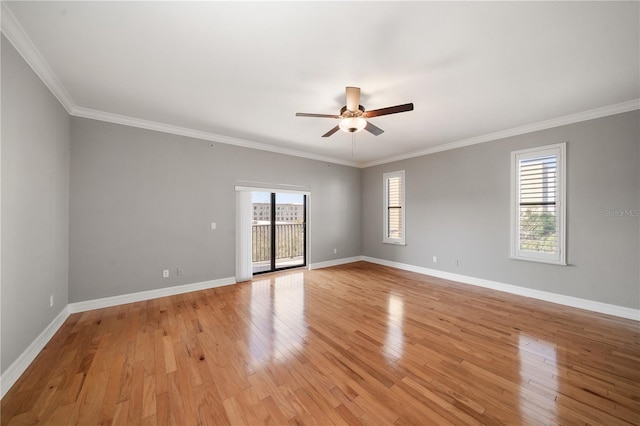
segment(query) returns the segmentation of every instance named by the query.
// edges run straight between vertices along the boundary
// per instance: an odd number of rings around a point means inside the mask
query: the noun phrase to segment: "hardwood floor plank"
[[[285,415],[281,410],[276,401],[270,396],[262,399],[262,404],[269,414],[269,416],[265,424],[271,423],[275,425],[283,425],[289,423],[290,418]]]
[[[41,418],[37,423],[53,426],[67,424],[71,414],[74,408],[74,404],[69,404],[65,405],[59,406],[49,415]]]
[[[177,369],[176,361],[174,351],[174,339],[171,335],[167,335],[163,337],[163,345],[165,365],[165,370],[166,374],[173,373],[178,370]]]
[[[347,424],[353,426],[357,426],[364,425],[354,413],[345,406],[341,404],[336,408],[337,413],[345,420]]]
[[[142,408],[142,418],[145,419],[151,416],[155,416],[156,412],[156,394],[155,379],[155,375],[146,375],[144,378],[143,399]]]
[[[117,403],[115,407],[113,420],[111,425],[116,426],[124,426],[128,425],[129,400],[119,403]],[[71,424],[70,422],[66,424]],[[167,424],[169,423],[164,423]]]
[[[156,421],[158,425],[170,425],[170,403],[169,399],[168,392],[162,393],[156,393]]]
[[[131,391],[129,397],[129,402],[128,423],[133,424],[140,423],[145,416],[143,415],[144,403],[144,360],[140,361],[136,361],[133,367],[131,386]]]
[[[231,424],[221,400],[212,387],[205,385],[201,385],[193,392],[196,396],[195,402],[197,406],[197,411],[199,424],[204,425],[224,425]],[[160,425],[163,423],[157,423]]]
[[[96,424],[100,413],[100,409],[102,404],[105,390],[104,383],[106,383],[108,378],[105,371],[94,374],[88,373],[82,389],[69,420],[69,424]]]
[[[245,412],[234,396],[224,400],[223,405],[232,425],[249,425],[243,412]]]
[[[185,400],[180,393],[179,378],[179,373],[173,372],[167,374],[168,396],[169,418],[169,423],[172,424],[178,425],[187,423],[187,413],[185,409]]]
[[[110,359],[110,366],[108,382],[106,384],[105,392],[99,418],[99,423],[103,423],[108,424],[113,421],[115,414],[115,407],[120,393],[121,385],[120,381],[124,364],[124,355],[120,353],[113,353],[113,355]]]
[[[334,386],[330,391],[333,396],[339,403],[336,408],[337,410],[340,406],[344,407],[342,409],[338,410],[339,414],[347,419],[352,415],[357,418],[361,416],[365,411],[354,402],[352,398],[345,394],[338,386]],[[347,410],[351,414],[345,417],[343,410]]]
[[[640,323],[362,262],[316,270],[296,270],[260,276],[249,282],[71,315],[1,402],[0,425],[233,425],[238,424],[291,425],[542,424],[640,424]]]

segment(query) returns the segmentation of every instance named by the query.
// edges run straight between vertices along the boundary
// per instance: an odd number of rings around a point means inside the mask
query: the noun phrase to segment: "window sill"
[[[565,260],[564,262],[563,260],[559,261],[543,259],[531,258],[513,256],[509,256],[510,259],[515,260],[528,262],[541,263],[559,266],[568,266],[568,265]]]

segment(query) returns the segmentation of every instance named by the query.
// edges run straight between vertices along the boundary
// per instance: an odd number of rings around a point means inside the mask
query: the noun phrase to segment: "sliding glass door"
[[[254,274],[302,266],[306,266],[306,194],[263,192],[252,192],[252,269]]]

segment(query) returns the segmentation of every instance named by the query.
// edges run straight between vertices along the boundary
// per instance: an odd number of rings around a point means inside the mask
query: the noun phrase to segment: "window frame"
[[[405,172],[403,169],[398,171],[383,173],[383,243],[398,245],[406,245],[406,189]],[[388,213],[389,209],[389,198],[388,183],[390,179],[400,177],[401,181],[401,203],[400,208],[401,214],[400,218],[402,225],[402,233],[401,238],[389,237],[389,217]]]
[[[566,260],[566,142],[550,145],[514,151],[511,152],[511,165],[510,236],[510,258],[513,259],[559,265],[567,265]],[[551,155],[556,155],[556,196],[555,203],[557,223],[556,233],[557,253],[545,253],[537,251],[520,249],[520,169],[519,164],[521,160],[547,157]]]

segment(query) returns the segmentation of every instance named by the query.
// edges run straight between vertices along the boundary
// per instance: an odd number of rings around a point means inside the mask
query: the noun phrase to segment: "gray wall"
[[[640,206],[639,111],[626,113],[392,163],[368,168],[363,171],[363,254],[367,256],[591,300],[638,309],[640,305],[640,239],[639,218],[635,216],[607,216],[606,211],[639,210]],[[558,266],[509,259],[510,151],[551,144],[567,141],[567,259],[570,266]],[[382,243],[382,173],[406,169],[406,194],[407,246],[395,246]],[[438,263],[432,263],[432,256],[438,256]]]
[[[361,170],[354,168],[222,144],[212,147],[210,142],[86,119],[71,117],[71,124],[70,282],[69,297],[71,302],[76,302],[235,276],[235,186],[239,180],[304,186],[310,190],[310,262],[315,263],[362,254],[360,229],[361,206]],[[162,269],[170,269],[171,278],[162,278]],[[184,268],[184,276],[175,276],[177,267]],[[210,230],[210,222],[216,222],[217,230]]]
[[[1,245],[1,369],[3,373],[52,321],[68,303],[69,143],[69,119],[67,113],[6,39],[1,37],[1,106],[2,110],[1,149]],[[49,296],[54,294],[54,307],[49,307]]]
[[[234,276],[235,238],[235,184],[246,181],[304,186],[310,190],[310,263],[363,255],[638,309],[640,305],[640,228],[638,216],[606,216],[605,211],[640,210],[639,111],[632,112],[361,170],[327,163],[209,142],[69,116],[11,45],[2,37],[2,165],[2,203],[1,372],[5,371],[68,303]],[[566,267],[509,260],[509,154],[513,150],[562,142],[568,142],[568,263]],[[407,247],[382,244],[382,173],[402,169],[407,171]],[[161,279],[162,269],[171,269],[171,278]],[[184,276],[175,276],[177,267],[184,268]],[[217,222],[218,230],[209,230],[210,222]],[[54,295],[55,305],[49,308],[49,295]],[[431,256],[438,256],[439,263],[431,263]]]

